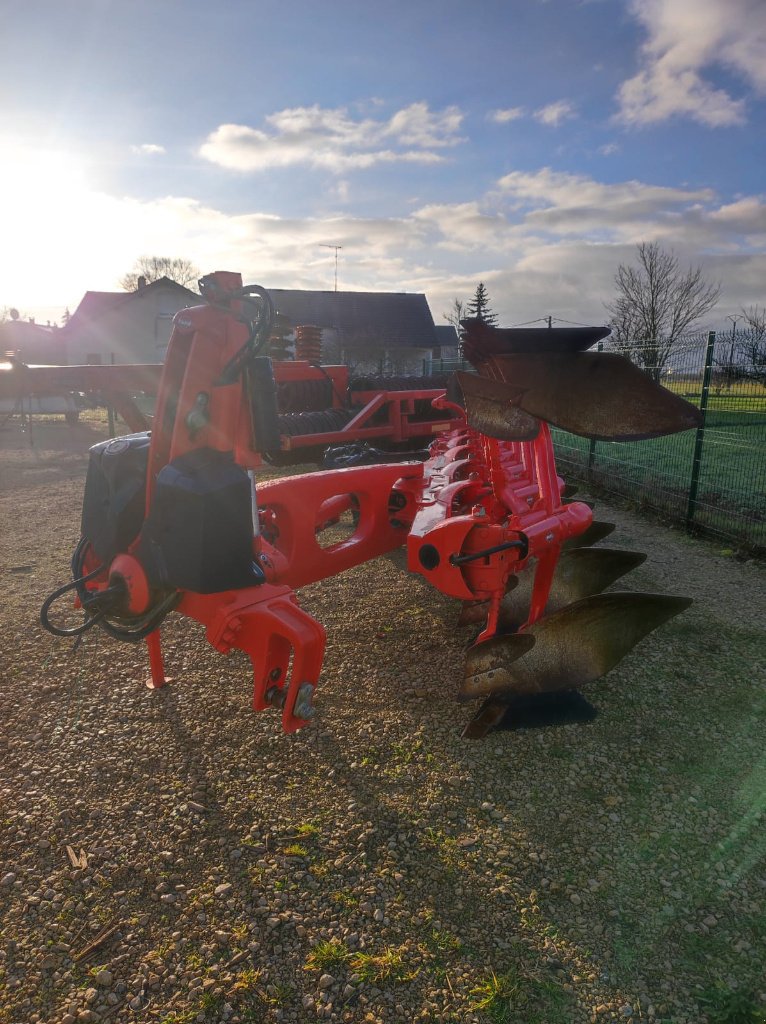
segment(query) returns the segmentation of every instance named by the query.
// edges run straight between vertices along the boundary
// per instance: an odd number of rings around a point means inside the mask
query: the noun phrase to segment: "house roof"
[[[149,292],[163,288],[169,288],[183,292],[185,297],[192,301],[199,301],[199,295],[167,277],[163,277],[132,292],[121,291],[117,292],[87,291],[67,322],[65,329],[70,331],[82,326],[85,322],[91,323],[99,320],[105,315],[113,310],[134,300],[145,297]]]
[[[0,324],[0,362],[4,358],[5,352],[21,352],[21,360],[36,362],[40,361],[57,363],[62,362],[66,351],[65,341],[59,328],[37,324],[33,322],[19,319],[6,321]]]
[[[460,339],[456,328],[452,325],[437,325],[433,328],[436,333],[436,344],[441,347],[456,347],[460,344]]]
[[[415,293],[328,291],[317,291],[290,289],[268,289],[277,311],[287,316],[293,325],[310,324],[326,328],[335,328],[349,336],[374,338],[387,344],[430,349],[436,344],[433,318],[424,295]]]

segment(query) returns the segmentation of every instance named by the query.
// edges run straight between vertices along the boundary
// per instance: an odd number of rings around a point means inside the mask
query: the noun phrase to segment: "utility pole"
[[[343,246],[335,244],[320,243],[320,247],[325,247],[333,249],[335,253],[335,267],[334,286],[334,290],[337,294],[338,286],[338,252]]]

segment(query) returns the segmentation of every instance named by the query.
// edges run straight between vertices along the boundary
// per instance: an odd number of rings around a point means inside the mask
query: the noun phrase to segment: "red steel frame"
[[[89,365],[18,367],[0,371],[0,399],[15,399],[19,397],[58,395],[73,392],[99,393],[123,419],[131,431],[137,432],[150,429],[152,420],[141,411],[132,397],[137,393],[159,394],[163,366],[159,364],[118,364],[114,365]],[[416,401],[432,401],[443,394],[443,389],[418,389],[405,391],[353,391],[350,397],[355,406],[361,405],[350,422],[339,430],[293,436],[282,435],[280,447],[285,452],[362,440],[384,440],[400,444],[418,438],[430,438],[444,430],[449,421],[442,416],[427,420],[413,419]],[[330,365],[319,368],[304,361],[276,361],[273,365],[276,384],[298,381],[330,381],[332,385],[332,408],[343,408],[348,388],[348,367]],[[370,422],[382,410],[385,414],[385,422]]]
[[[294,589],[331,576],[406,544],[409,566],[444,593],[465,601],[488,601],[488,621],[479,641],[495,633],[500,603],[512,574],[536,562],[530,614],[523,631],[542,615],[562,542],[586,530],[592,519],[589,506],[575,502],[563,505],[549,430],[544,423],[534,441],[501,443],[466,427],[462,411],[439,393],[423,391],[403,398],[398,392],[374,397],[347,429],[357,437],[364,421],[393,399],[399,404],[398,421],[416,399],[438,395],[433,402],[440,413],[455,417],[439,425],[448,428],[433,442],[428,462],[360,467],[289,477],[253,485],[257,520],[254,524],[252,555],[267,577],[262,585],[212,594],[182,592],[176,610],[204,624],[209,642],[223,654],[236,647],[250,655],[254,676],[253,708],[281,707],[283,729],[289,733],[305,724],[322,665],[325,629],[300,607]],[[215,387],[223,368],[246,341],[246,328],[237,321],[238,303],[232,300],[230,315],[219,307],[201,306],[177,314],[161,380],[150,448],[145,507],[150,508],[157,474],[172,459],[203,446],[233,453],[236,463],[247,469],[257,468],[261,460],[254,450],[245,392],[241,382]],[[134,545],[115,560],[137,612],[150,590]],[[316,535],[345,510],[353,510],[356,522],[351,536],[325,548]],[[166,684],[158,630],[147,638],[153,687]],[[200,391],[210,394],[208,424],[191,432],[185,424]],[[106,566],[102,575],[87,585],[94,590],[108,586],[111,568]],[[239,275],[217,275],[232,290],[242,285]]]

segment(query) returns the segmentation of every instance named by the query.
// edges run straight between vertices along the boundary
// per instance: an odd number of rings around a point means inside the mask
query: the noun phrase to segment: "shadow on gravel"
[[[589,723],[597,717],[599,711],[578,691],[568,691],[563,693],[543,694],[518,698],[510,703],[504,717],[495,730],[511,731],[542,728],[560,725]]]

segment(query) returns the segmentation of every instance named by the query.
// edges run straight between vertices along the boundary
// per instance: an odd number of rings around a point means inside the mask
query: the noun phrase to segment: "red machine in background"
[[[485,736],[519,695],[575,689],[606,673],[639,639],[688,605],[686,598],[600,592],[642,560],[641,554],[592,547],[611,527],[593,523],[589,505],[570,500],[555,467],[549,422],[589,437],[624,439],[654,436],[697,425],[698,410],[657,385],[622,357],[584,351],[606,332],[596,329],[500,330],[467,321],[465,350],[479,374],[458,373],[446,393],[426,389],[402,401],[434,401],[427,429],[440,431],[424,461],[361,466],[256,482],[262,454],[289,451],[295,438],[310,438],[313,445],[336,441],[338,430],[286,433],[270,358],[263,355],[275,318],[266,290],[242,285],[240,275],[217,272],[199,282],[204,304],[176,315],[151,428],[91,448],[82,519],[82,538],[72,559],[73,580],[43,604],[42,623],[57,635],[78,635],[98,625],[116,640],[148,642],[153,686],[165,685],[159,626],[171,611],[203,623],[210,643],[223,654],[236,647],[250,655],[254,677],[253,708],[279,707],[284,731],[294,731],[310,720],[323,657],[325,629],[300,607],[294,590],[406,544],[409,569],[462,603],[461,621],[484,623],[469,653],[459,700],[484,700],[465,735]],[[72,589],[85,615],[82,625],[67,629],[51,623],[51,604]],[[346,512],[354,513],[353,535],[325,548],[316,535]],[[399,413],[388,422],[392,442],[407,441]],[[364,424],[355,413],[341,425],[359,437]],[[372,421],[387,401],[373,396],[365,417]]]

